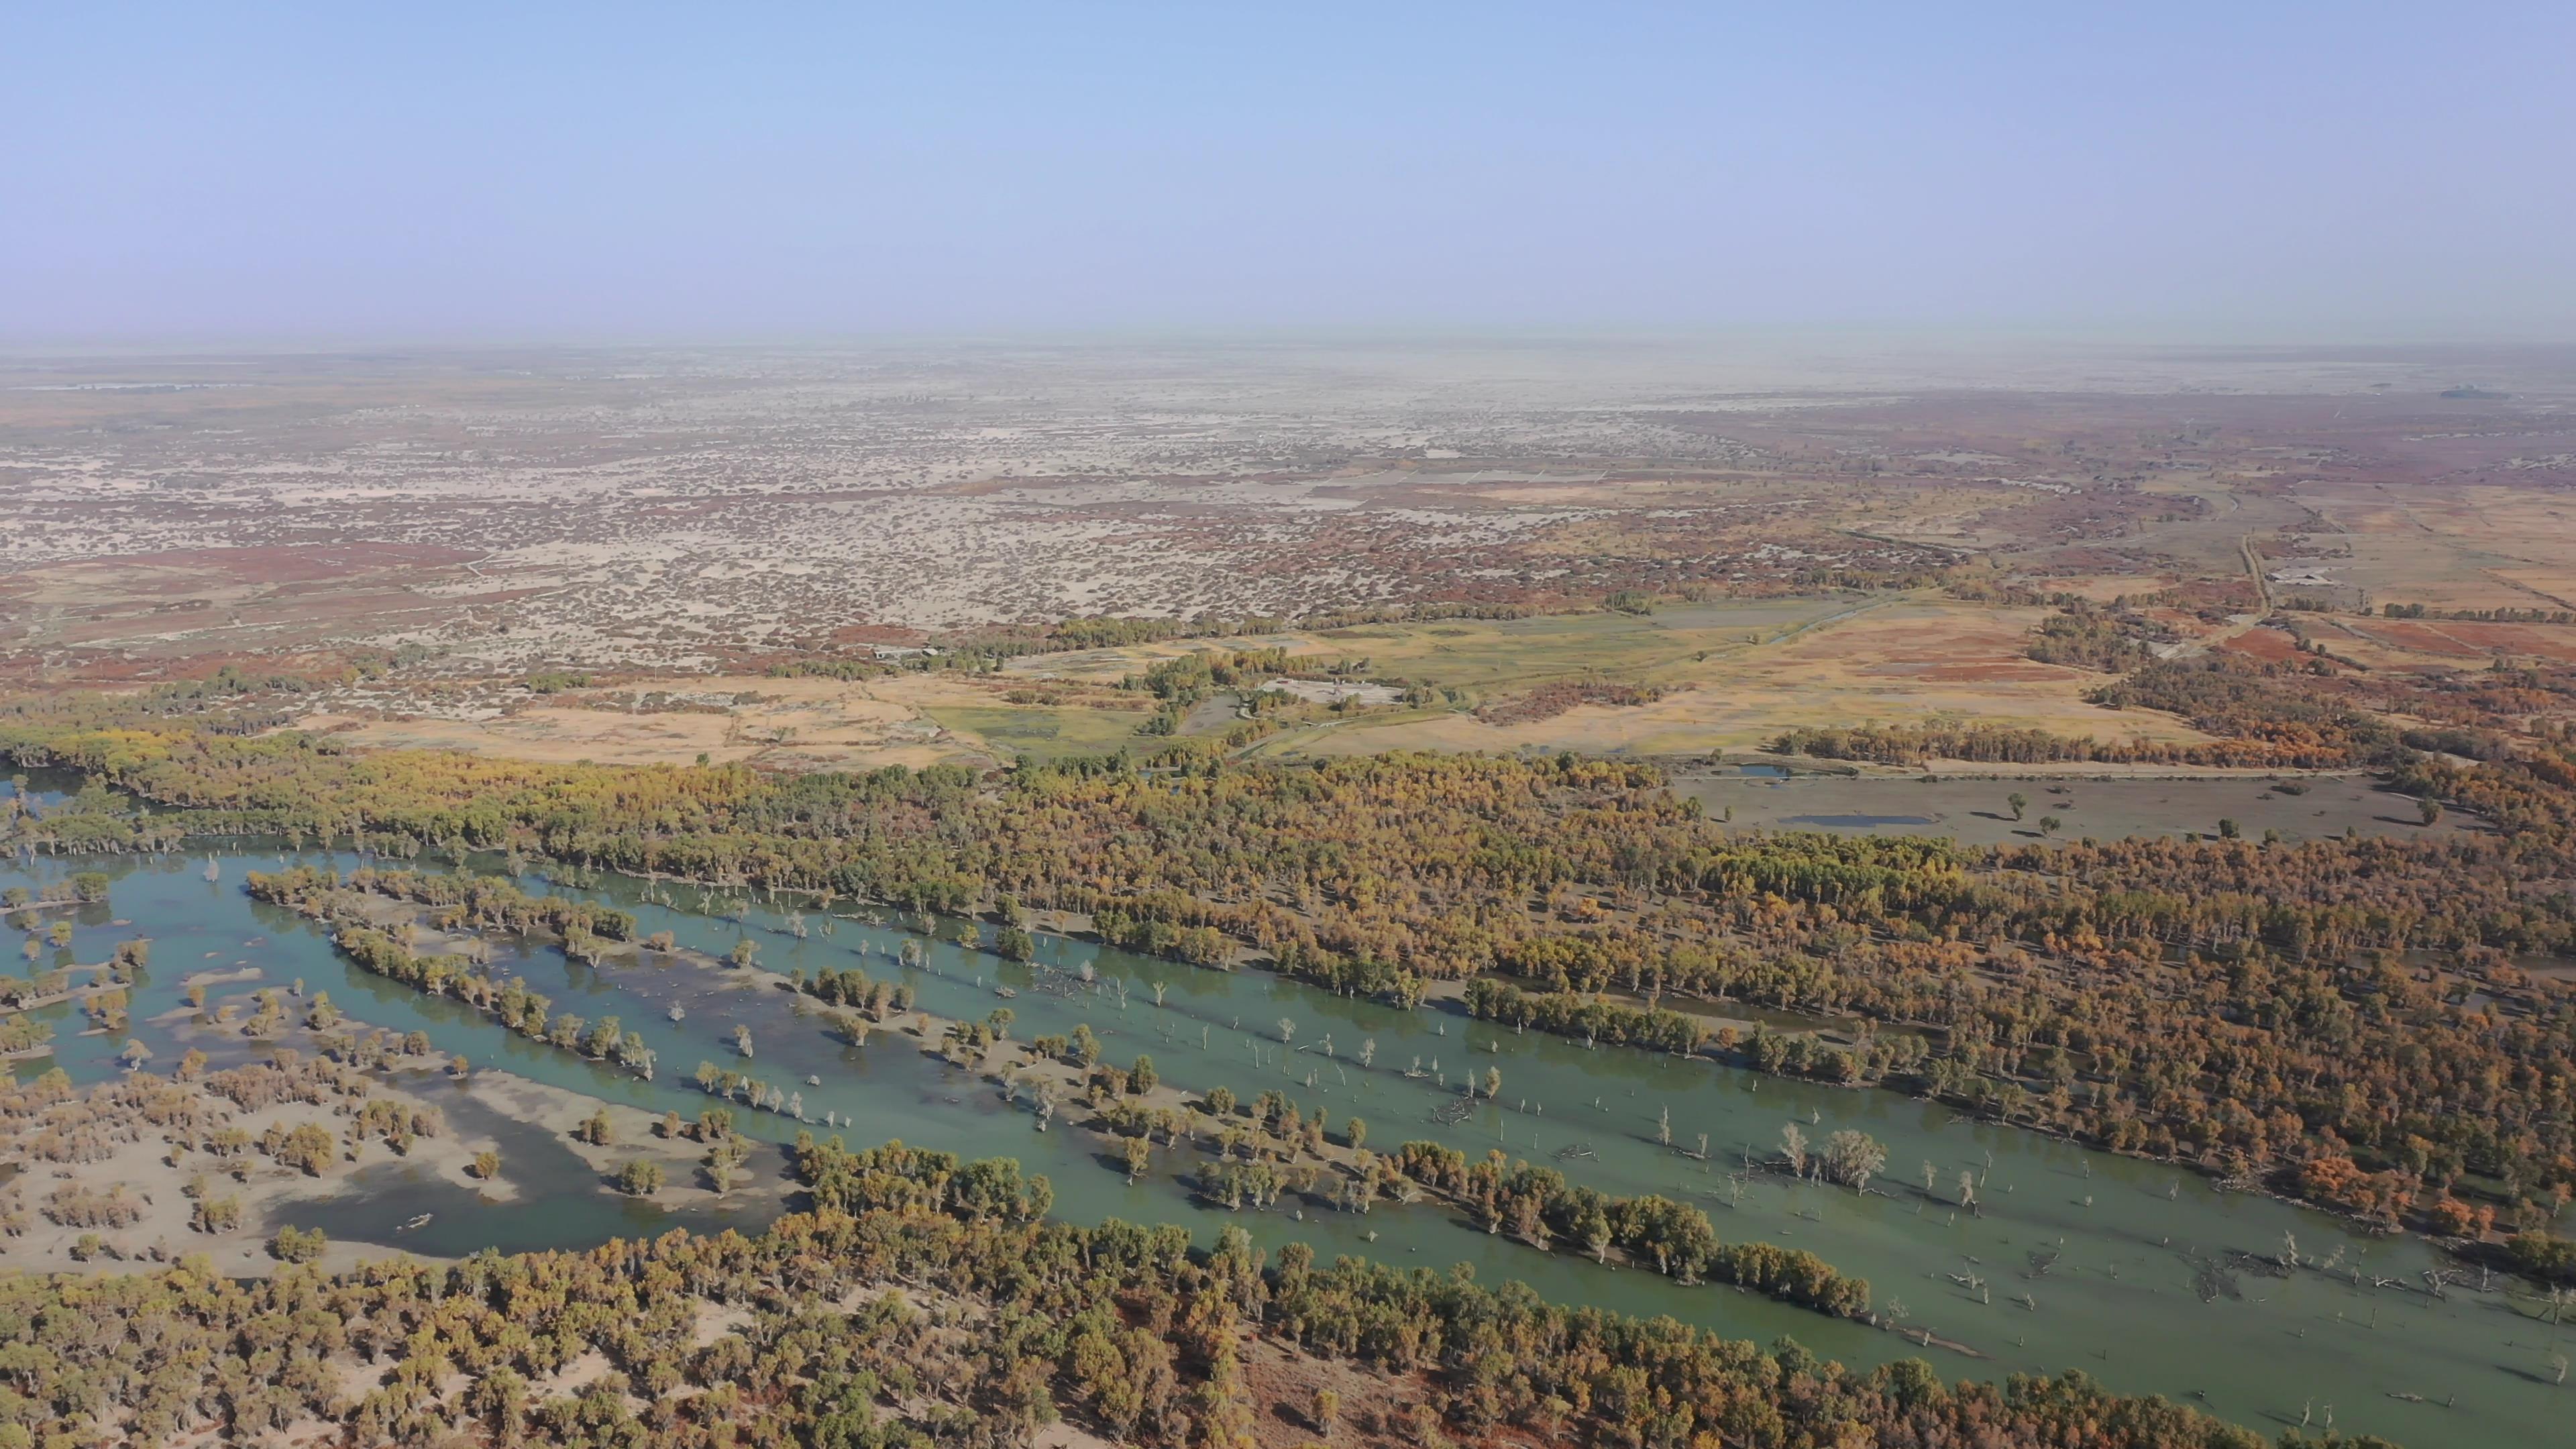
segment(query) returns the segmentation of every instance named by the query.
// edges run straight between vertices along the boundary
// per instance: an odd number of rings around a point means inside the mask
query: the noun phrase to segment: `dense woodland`
[[[1471,1006],[1528,1025],[1674,1050],[1720,1049],[1763,1069],[1899,1086],[2037,1127],[2258,1180],[2390,1222],[2539,1226],[2576,1183],[2576,1001],[2562,982],[2513,962],[2576,947],[2571,756],[2562,737],[2522,733],[2511,757],[2468,765],[2418,755],[2346,700],[2327,696],[2280,710],[2275,726],[2387,759],[2399,785],[2497,818],[2503,833],[2299,842],[2131,840],[1973,849],[1938,840],[1731,833],[1704,819],[1645,763],[1399,755],[1298,765],[1083,759],[983,776],[962,767],[780,777],[738,768],[545,766],[433,753],[340,754],[315,736],[194,730],[78,700],[0,718],[0,746],[21,762],[88,769],[153,803],[143,817],[97,791],[20,827],[41,847],[78,851],[226,831],[365,841],[398,857],[484,846],[739,887],[824,892],[964,915],[1016,904],[1081,913],[1117,944],[1219,965],[1251,957],[1336,989],[1418,1003],[1437,981],[1493,980]],[[2140,668],[2116,687],[2209,710],[2275,711],[2280,677],[2198,661]],[[1678,1009],[1730,1000],[1859,1023],[1834,1035],[1712,1032]]]
[[[2576,1279],[2576,1249],[2545,1228],[2576,1185],[2576,991],[2528,961],[2576,950],[2576,740],[2546,721],[2576,696],[2564,674],[2524,671],[2417,681],[2222,661],[2136,662],[2121,629],[2065,628],[2042,644],[2127,673],[2103,702],[2178,711],[2251,762],[2368,764],[2407,794],[2496,821],[2498,832],[2380,839],[2071,842],[1976,850],[1937,840],[1736,833],[1704,819],[1645,763],[1410,755],[1253,767],[1186,752],[1035,766],[779,776],[732,768],[542,766],[430,753],[349,754],[274,725],[280,681],[0,706],[0,754],[112,783],[4,822],[25,846],[73,855],[238,834],[361,843],[396,861],[502,848],[578,865],[1016,921],[1023,908],[1074,912],[1118,944],[1224,967],[1255,961],[1333,988],[1412,1004],[1457,981],[1474,1016],[1649,1050],[1723,1053],[1761,1070],[1915,1091],[2036,1128],[2187,1162],[2385,1222],[2469,1236],[2507,1230],[2507,1261],[2534,1278]],[[1045,1179],[894,1144],[856,1151],[806,1140],[795,1158],[812,1207],[757,1238],[672,1236],[589,1251],[226,1282],[198,1262],[142,1276],[0,1281],[0,1448],[335,1426],[361,1441],[616,1444],[1018,1445],[1058,1417],[1125,1443],[1237,1446],[1255,1430],[1443,1444],[1515,1431],[1626,1445],[2257,1445],[2260,1437],[2161,1402],[2116,1399],[2080,1377],[1945,1387],[1919,1362],[1853,1374],[1786,1343],[1767,1353],[1677,1324],[1546,1305],[1524,1288],[1283,1252],[1264,1264],[1237,1233],[1201,1252],[1178,1230],[1048,1223]],[[1810,1255],[1718,1240],[1695,1208],[1592,1194],[1549,1169],[1417,1143],[1373,1157],[1348,1147],[1374,1189],[1413,1183],[1513,1235],[1861,1315],[1868,1290]],[[290,871],[253,887],[303,907],[350,888],[429,907],[438,925],[545,932],[590,955],[634,933],[625,916],[459,875],[381,869],[358,881]],[[617,1023],[568,1020],[513,984],[344,918],[340,943],[377,972],[465,997],[530,1035],[643,1071]],[[1322,1130],[1270,1107],[1200,1189],[1220,1196]],[[1091,1067],[1101,1130],[1171,1131],[1166,1115],[1127,1103],[1143,1064]],[[1866,1141],[1817,1144],[1810,1169],[1852,1183],[1882,1166]],[[1740,1031],[1721,1022],[1728,1001],[1800,1013],[1831,1029]],[[1954,752],[1963,741],[1897,737],[1847,746],[1863,758]],[[2056,745],[1994,733],[1964,744],[2012,760]]]
[[[1504,1432],[1627,1446],[1991,1446],[1995,1449],[2260,1449],[2262,1437],[2161,1400],[2112,1396],[2081,1375],[1946,1386],[1919,1360],[1856,1373],[1785,1341],[1766,1352],[1681,1323],[1548,1305],[1524,1286],[1341,1260],[1325,1265],[1294,1244],[1266,1262],[1237,1231],[1202,1250],[1179,1228],[1077,1227],[1040,1220],[1016,1163],[972,1163],[896,1145],[860,1152],[807,1143],[803,1163],[818,1210],[785,1218],[759,1237],[669,1235],[573,1253],[479,1255],[449,1266],[385,1259],[333,1279],[293,1266],[266,1280],[229,1280],[199,1258],[153,1274],[0,1278],[0,1445],[69,1449],[117,1438],[159,1443],[194,1431],[344,1433],[358,1443],[438,1444],[453,1438],[576,1446],[1005,1446],[1061,1420],[1128,1444],[1232,1449],[1283,1420],[1304,1435],[1441,1446]],[[2379,1440],[2291,1433],[2284,1443],[2372,1446]]]

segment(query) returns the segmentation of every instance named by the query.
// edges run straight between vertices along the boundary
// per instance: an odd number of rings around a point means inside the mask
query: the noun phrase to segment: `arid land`
[[[2174,653],[2327,651],[2353,668],[2428,673],[2576,660],[2576,627],[2554,622],[2383,618],[2385,604],[2546,615],[2576,609],[2576,358],[2557,351],[1770,349],[1638,342],[1458,346],[1002,347],[8,359],[0,375],[0,676],[18,688],[131,687],[238,667],[317,680],[303,724],[362,746],[454,747],[521,758],[842,768],[1149,750],[1150,700],[1120,686],[1157,661],[1205,649],[1263,648],[1435,699],[1285,717],[1244,752],[1286,757],[1399,749],[1560,750],[1682,758],[1753,749],[1792,726],[1992,724],[2112,740],[2185,744],[2206,738],[2180,718],[2089,703],[2104,675],[2028,656],[2047,598],[2139,601]],[[1090,649],[1042,646],[1063,619],[1108,616],[1215,623],[1183,637]],[[952,648],[1001,635],[1024,641],[988,669],[865,667],[882,651]],[[1203,703],[1182,733],[1229,725],[1239,694]]]

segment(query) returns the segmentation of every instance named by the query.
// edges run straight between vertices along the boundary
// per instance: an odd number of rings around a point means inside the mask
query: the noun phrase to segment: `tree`
[[[2013,792],[2006,797],[2013,821],[2018,822],[2024,819],[2029,803],[2028,798],[2020,792]]]
[[[1144,1137],[1123,1139],[1123,1159],[1128,1181],[1132,1184],[1148,1170],[1150,1165],[1150,1145]]]
[[[299,1264],[311,1262],[319,1258],[327,1247],[327,1237],[320,1228],[300,1229],[290,1225],[280,1229],[271,1239],[269,1247],[272,1256],[283,1262]]]
[[[2428,798],[2419,801],[2419,814],[2422,824],[2428,827],[2435,824],[2442,818],[2443,808],[2439,802]]]
[[[1159,1080],[1155,1065],[1150,1055],[1139,1054],[1129,1074],[1128,1083],[1130,1092],[1140,1096],[1150,1093],[1155,1087]]]
[[[1868,1180],[1884,1168],[1887,1158],[1886,1149],[1868,1134],[1845,1128],[1830,1135],[1825,1145],[1825,1172],[1831,1178],[1865,1193]]]
[[[264,1139],[262,1145],[282,1165],[301,1169],[309,1175],[320,1176],[337,1158],[337,1143],[331,1131],[317,1123],[307,1122],[289,1130],[270,1129],[274,1139]]]
[[[497,1151],[486,1149],[476,1153],[469,1169],[476,1178],[488,1181],[496,1177],[499,1169],[500,1159]]]
[[[1781,1136],[1784,1156],[1788,1162],[1793,1176],[1804,1176],[1807,1158],[1807,1142],[1804,1132],[1795,1122],[1784,1124]]]
[[[576,1128],[575,1137],[592,1146],[608,1146],[612,1140],[613,1124],[603,1105],[595,1111]]]
[[[630,1196],[640,1197],[649,1196],[661,1189],[664,1182],[664,1172],[659,1163],[638,1159],[624,1163],[617,1174],[618,1189]]]

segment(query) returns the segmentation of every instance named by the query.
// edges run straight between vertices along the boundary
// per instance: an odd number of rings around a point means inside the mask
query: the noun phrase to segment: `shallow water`
[[[2418,1240],[2360,1238],[2328,1217],[2265,1199],[2221,1194],[2177,1169],[2099,1154],[1895,1095],[1791,1083],[1713,1064],[1506,1032],[1439,1009],[1406,1014],[1255,973],[1212,972],[1042,936],[1043,964],[1097,973],[1099,987],[1064,997],[1035,989],[1036,972],[950,943],[928,944],[925,968],[906,973],[893,956],[910,934],[843,919],[798,941],[765,906],[738,923],[640,901],[640,881],[588,891],[712,954],[750,934],[769,970],[861,967],[915,983],[923,1010],[958,1018],[1010,1007],[1018,1041],[1089,1021],[1118,1065],[1150,1052],[1163,1079],[1194,1094],[1223,1083],[1244,1099],[1276,1086],[1305,1108],[1367,1119],[1373,1148],[1426,1137],[1544,1162],[1608,1192],[1684,1195],[1708,1210],[1721,1235],[1807,1248],[1873,1283],[1875,1304],[1987,1354],[1973,1359],[1724,1288],[1684,1285],[1491,1236],[1431,1204],[1351,1215],[1288,1199],[1272,1212],[1228,1214],[1187,1195],[1185,1154],[1157,1149],[1155,1171],[1130,1185],[1097,1139],[1061,1124],[1045,1133],[987,1082],[922,1054],[917,1039],[879,1028],[863,1049],[829,1038],[792,993],[750,985],[749,975],[682,964],[591,969],[537,946],[495,960],[576,1015],[615,1015],[655,1046],[662,1066],[654,1083],[509,1034],[468,1008],[355,972],[330,951],[313,924],[245,897],[242,875],[280,863],[271,851],[223,857],[219,881],[201,879],[202,856],[50,862],[0,874],[0,887],[102,868],[116,878],[108,904],[78,910],[71,960],[98,962],[129,935],[155,939],[131,1029],[165,1069],[186,1046],[154,1016],[180,1008],[183,976],[248,962],[262,979],[215,988],[216,1000],[303,978],[370,1026],[427,1031],[442,1051],[598,1096],[690,1116],[709,1102],[687,1080],[702,1059],[801,1091],[810,1118],[839,1111],[855,1144],[895,1137],[971,1156],[1010,1155],[1055,1180],[1059,1216],[1184,1222],[1202,1237],[1239,1222],[1267,1245],[1292,1240],[1403,1264],[1473,1263],[1482,1279],[1524,1278],[1552,1298],[1676,1316],[1755,1340],[1788,1334],[1849,1363],[1923,1355],[1952,1378],[2080,1367],[2122,1391],[2206,1395],[2211,1410],[2270,1432],[2332,1404],[2337,1426],[2424,1444],[2556,1443],[2564,1397],[2547,1383],[2549,1351],[2576,1352],[2576,1335],[2535,1321],[2528,1297],[2453,1289],[2448,1300],[2366,1286],[2369,1275],[2411,1281],[2436,1259]],[[495,1119],[445,1087],[422,1084],[466,1128],[495,1134],[520,1200],[492,1206],[397,1161],[361,1168],[349,1191],[286,1214],[339,1236],[440,1253],[578,1245],[674,1227],[756,1226],[771,1209],[751,1204],[682,1216],[600,1192],[582,1160],[540,1128]],[[1889,1168],[1868,1196],[1753,1174],[1736,1201],[1729,1173],[1772,1156],[1789,1120],[1816,1142],[1842,1126],[1864,1129],[1889,1147]],[[2288,1232],[2306,1256],[2362,1265],[2365,1287],[2319,1274],[2237,1277],[2237,1296],[2201,1302],[2191,1256],[2276,1252]],[[56,1006],[54,1057],[16,1064],[23,1077],[58,1062],[84,1082],[108,1075],[124,1036],[84,1036],[72,1007]],[[1427,1114],[1491,1065],[1503,1071],[1500,1099],[1450,1127]],[[747,1132],[774,1142],[793,1138],[797,1122],[735,1107]],[[1983,1174],[1984,1217],[1954,1210],[1960,1171]],[[1676,1144],[1710,1140],[1704,1163],[1653,1140],[1666,1108]],[[729,1043],[737,1023],[752,1029],[757,1059],[739,1064]],[[425,1210],[436,1216],[418,1233],[392,1235],[392,1226]],[[1990,1303],[1951,1280],[1954,1272],[1988,1281]],[[2032,1252],[2061,1254],[2045,1276],[2028,1277]],[[1449,1085],[1402,1075],[1417,1057]],[[1920,1191],[1922,1162],[1935,1164],[1938,1192]],[[1375,1040],[1374,1068],[1354,1061],[1362,1040]],[[351,857],[302,856],[347,869]]]
[[[2454,810],[2429,827],[2421,820],[2416,800],[2380,788],[2369,779],[2349,776],[2187,778],[2094,776],[2013,778],[2011,766],[1995,766],[1996,777],[1926,780],[1913,776],[1752,773],[1759,767],[1678,776],[1671,788],[1736,828],[1949,837],[1976,846],[2041,844],[2053,838],[2040,822],[2057,818],[2056,838],[2109,840],[2136,837],[2214,838],[2222,819],[2233,820],[2248,838],[2271,831],[2292,842],[2357,832],[2366,836],[2438,836],[2493,828],[2475,817]],[[2024,811],[2017,816],[2009,802],[2016,793],[2025,799]]]

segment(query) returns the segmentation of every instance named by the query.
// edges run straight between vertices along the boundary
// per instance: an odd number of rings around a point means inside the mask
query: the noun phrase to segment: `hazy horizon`
[[[1288,21],[1243,12],[1002,6],[892,16],[806,9],[710,14],[444,7],[432,18],[320,9],[48,13],[20,19],[22,66],[0,109],[19,138],[0,165],[15,217],[0,233],[0,347],[698,343],[1358,336],[1793,337],[2339,345],[2575,339],[2576,89],[2564,82],[2576,21],[2564,7],[2498,6],[2467,26],[2399,6],[2171,8],[2120,16],[2015,6],[1963,16],[1884,5],[1744,16],[1645,8],[1301,9]]]

